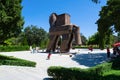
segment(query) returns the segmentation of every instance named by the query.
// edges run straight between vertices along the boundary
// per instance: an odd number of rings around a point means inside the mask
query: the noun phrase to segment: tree
[[[23,45],[21,46],[25,45],[28,45],[27,42],[25,35],[25,34],[26,33],[22,32],[16,37],[14,37],[6,39],[4,42],[6,45],[21,45],[19,46]]]
[[[82,45],[86,45],[87,41],[87,38],[81,33],[80,32],[81,37]]]
[[[92,0],[93,2],[97,3],[101,2],[98,0]]]
[[[48,39],[48,35],[46,31],[44,29],[40,28],[39,28],[36,26],[30,25],[32,26],[27,26],[24,30],[25,35],[29,46],[31,45],[40,46],[41,44],[45,44],[44,41],[45,43]]]
[[[26,37],[24,32],[23,31],[17,36],[16,40],[17,38],[17,42],[18,44],[16,45],[28,45]]]
[[[105,47],[103,46],[105,43],[105,41],[104,41],[107,35],[109,34],[110,35],[109,31],[113,32],[114,31],[118,32],[119,30],[120,32],[120,14],[119,16],[120,12],[120,0],[108,0],[107,3],[107,5],[102,7],[102,9],[99,14],[100,17],[97,21],[98,26],[98,30],[100,34],[101,40],[100,46],[103,48]]]
[[[17,39],[13,37],[14,38],[10,38],[4,41],[5,44],[8,45],[16,45],[17,43]]]
[[[3,45],[4,40],[5,40],[11,37],[16,36],[21,32],[22,27],[24,23],[23,17],[21,15],[22,6],[21,5],[22,0],[0,0],[0,43],[2,43]]]
[[[99,33],[97,31],[95,34],[90,37],[89,38],[87,44],[90,45],[98,45],[99,43],[99,39],[100,41],[99,37]]]
[[[114,42],[112,43],[120,42],[120,32],[118,32],[117,35],[114,35]]]

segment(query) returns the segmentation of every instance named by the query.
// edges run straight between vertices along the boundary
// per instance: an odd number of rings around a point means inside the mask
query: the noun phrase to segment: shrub
[[[102,79],[103,80],[120,80],[120,70],[112,70],[108,72],[106,72],[104,73]]]
[[[84,46],[84,45],[80,46],[76,46],[72,47],[75,49],[75,48],[79,48],[88,49],[90,47],[88,45]],[[93,45],[94,50],[95,49],[99,49],[99,47],[95,45]]]
[[[112,61],[113,65],[112,63],[112,68],[118,70],[120,70],[120,56],[119,56],[114,59]]]
[[[0,46],[0,52],[4,52],[3,51],[5,52],[14,51],[16,51],[29,50],[29,46],[19,46],[15,45],[17,46]]]
[[[53,66],[51,67],[49,67],[47,71],[49,76],[54,76],[52,77],[56,80],[79,80],[81,78],[81,74],[85,73],[83,72],[85,71],[79,68],[66,68],[58,66],[59,67]],[[83,77],[83,76],[82,75],[82,77]],[[85,77],[85,76],[84,75],[84,77]]]
[[[86,69],[74,68],[66,68],[58,66],[57,68],[57,66],[53,66],[48,68],[48,72],[47,70],[49,76],[54,76],[52,77],[56,80],[100,80],[102,76],[103,73],[111,70],[111,68],[112,64],[110,63],[105,63],[91,68]]]
[[[100,75],[101,75],[105,72],[106,72],[110,71],[112,67],[112,63],[108,62],[105,62],[105,63],[95,66],[96,67],[89,68],[89,72],[90,70],[91,74],[94,73]]]
[[[22,66],[26,66],[35,67],[36,63],[32,61],[25,60],[17,58],[10,56],[8,56],[0,55],[0,65],[11,65]]]

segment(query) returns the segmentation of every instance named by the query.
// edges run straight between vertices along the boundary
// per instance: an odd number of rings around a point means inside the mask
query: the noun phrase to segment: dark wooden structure
[[[61,37],[62,39],[62,41],[60,45],[60,52],[69,52],[70,48],[72,48],[72,41],[74,41],[76,45],[80,45],[81,43],[80,31],[79,27],[70,23],[70,16],[69,14],[65,14],[57,15],[56,13],[52,13],[49,20],[50,23],[49,36],[50,34],[49,38],[50,40],[46,51],[49,52],[52,50],[52,51],[56,51],[55,50],[58,46],[58,42]]]

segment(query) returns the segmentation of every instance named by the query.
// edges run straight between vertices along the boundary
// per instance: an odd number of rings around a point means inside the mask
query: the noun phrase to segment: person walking
[[[50,59],[52,52],[51,50],[48,54],[47,59],[48,61]]]
[[[116,57],[117,51],[117,47],[115,47],[117,46],[113,47],[113,57]]]
[[[89,49],[92,53],[93,49],[93,46],[91,45],[90,44]]]
[[[108,46],[107,49],[107,58],[110,58],[110,50]]]

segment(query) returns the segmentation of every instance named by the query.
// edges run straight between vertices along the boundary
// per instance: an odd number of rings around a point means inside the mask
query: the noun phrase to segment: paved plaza
[[[48,67],[52,66],[56,66],[71,67],[88,68],[104,62],[107,60],[106,54],[106,50],[104,50],[94,49],[93,52],[91,52],[87,49],[74,49],[76,50],[71,50],[70,53],[76,53],[78,54],[73,54],[71,58],[69,55],[70,54],[63,54],[61,55],[57,53],[58,54],[52,54],[50,60],[46,60],[48,53],[42,53],[41,51],[38,53],[30,53],[30,51],[25,51],[9,52],[0,52],[0,54],[8,55],[9,56],[13,56],[15,57],[24,59],[34,61],[37,63],[36,67],[28,67],[14,66],[10,66],[4,65],[0,66],[0,80],[49,80],[50,76],[47,75],[47,71]],[[112,49],[111,52],[112,54]]]

